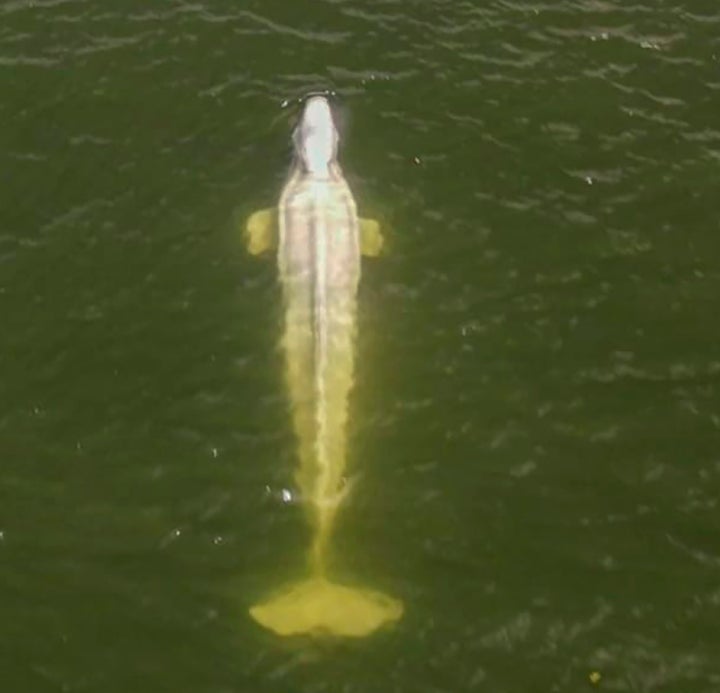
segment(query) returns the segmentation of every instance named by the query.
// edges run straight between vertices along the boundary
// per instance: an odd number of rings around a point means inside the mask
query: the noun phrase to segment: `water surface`
[[[719,396],[720,233],[718,228],[720,12],[711,2],[565,0],[561,2],[385,1],[104,3],[78,0],[7,0],[0,8],[0,393],[0,678],[7,693],[204,691],[209,693],[359,691],[580,691],[595,671],[607,691],[712,693],[720,689]],[[364,266],[350,458],[360,480],[340,519],[336,558],[339,571],[403,597],[407,615],[397,627],[360,642],[282,640],[262,631],[246,615],[247,606],[300,568],[307,537],[301,506],[286,501],[295,461],[277,344],[281,315],[274,265],[247,257],[236,229],[239,218],[276,200],[289,159],[286,99],[328,86],[342,94],[346,129],[342,161],[364,214],[382,219],[392,253]]]

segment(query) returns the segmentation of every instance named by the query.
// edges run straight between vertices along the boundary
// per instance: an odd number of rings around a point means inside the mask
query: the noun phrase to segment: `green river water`
[[[1,693],[438,693],[719,692],[720,688],[720,288],[720,6],[708,0],[306,0],[3,0],[0,5],[0,684]],[[301,499],[293,496],[294,445],[277,346],[282,315],[275,263],[247,256],[237,226],[249,213],[276,200],[289,162],[290,100],[321,87],[339,92],[344,135],[341,160],[363,214],[383,221],[391,252],[363,265],[349,461],[358,480],[339,518],[333,557],[341,574],[403,598],[406,614],[397,625],[360,640],[280,639],[249,619],[247,607],[301,569],[308,538]]]

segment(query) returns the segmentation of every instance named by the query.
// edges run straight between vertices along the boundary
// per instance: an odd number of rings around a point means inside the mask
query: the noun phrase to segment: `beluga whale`
[[[279,635],[320,634],[362,637],[402,617],[402,601],[375,590],[339,582],[329,575],[328,555],[337,512],[347,492],[346,475],[348,405],[354,377],[357,312],[357,292],[361,269],[361,255],[379,256],[384,243],[378,221],[358,218],[357,205],[337,159],[339,138],[330,104],[325,95],[311,95],[304,100],[299,120],[292,135],[294,154],[292,166],[276,207],[255,212],[248,218],[245,230],[248,251],[254,256],[275,249],[284,305],[284,326],[281,344],[284,352],[285,376],[297,446],[298,466],[294,477],[311,527],[307,575],[298,581],[289,583],[250,608],[250,615],[263,626]]]

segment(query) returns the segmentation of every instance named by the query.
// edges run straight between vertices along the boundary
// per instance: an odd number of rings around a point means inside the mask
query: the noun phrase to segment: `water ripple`
[[[0,639],[45,673],[10,667],[21,691],[111,681],[123,689],[177,687],[204,690],[288,688],[294,690],[579,690],[596,671],[610,691],[717,690],[716,656],[711,635],[718,596],[716,573],[718,386],[716,183],[720,144],[717,110],[720,15],[716,7],[614,0],[530,1],[320,0],[314,3],[165,2],[125,8],[76,0],[9,0],[1,5],[0,48],[3,178],[0,299],[3,311],[3,522],[0,532],[4,584],[12,587],[20,618],[4,618]],[[367,663],[319,643],[302,655],[256,632],[205,586],[231,577],[240,581],[233,603],[275,580],[306,540],[298,506],[288,501],[294,455],[276,343],[281,310],[273,263],[247,259],[232,218],[275,201],[288,163],[290,124],[282,101],[316,87],[336,87],[355,117],[341,153],[363,215],[381,217],[392,250],[364,266],[352,452],[363,481],[343,520],[337,558],[341,567],[396,584],[408,604],[408,618],[392,633],[362,645]],[[141,660],[147,644],[130,637],[117,642],[117,667],[93,642],[99,622],[108,633],[162,634],[153,643],[154,667],[132,673],[122,662]],[[60,658],[45,652],[37,633],[67,633]],[[224,649],[230,630],[254,656],[238,665],[236,641]],[[61,574],[61,591],[47,592],[47,575]],[[196,668],[181,665],[190,646]]]

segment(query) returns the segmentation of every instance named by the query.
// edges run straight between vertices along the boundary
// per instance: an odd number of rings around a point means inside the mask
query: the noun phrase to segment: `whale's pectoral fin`
[[[360,219],[360,244],[362,254],[371,257],[379,256],[384,246],[384,239],[380,230],[380,223],[373,219]]]
[[[257,255],[272,249],[276,245],[277,229],[277,212],[275,208],[269,208],[257,211],[250,216],[247,221],[245,231],[245,236],[248,252],[254,255]]]

